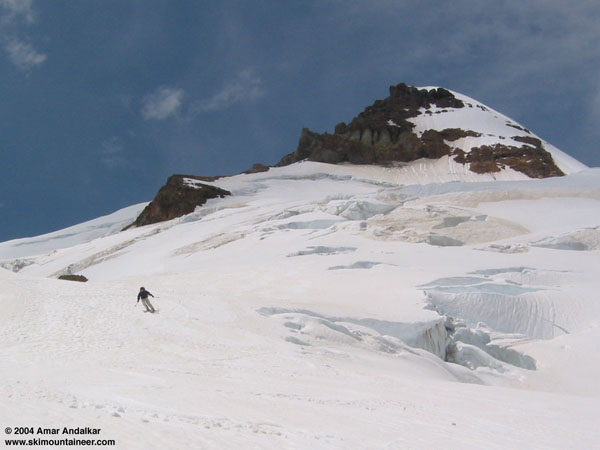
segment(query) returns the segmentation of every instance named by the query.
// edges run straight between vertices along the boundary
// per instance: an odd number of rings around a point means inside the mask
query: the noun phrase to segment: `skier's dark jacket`
[[[144,291],[140,291],[137,297],[138,303],[140,299],[147,299],[149,295],[150,296],[154,297],[149,291],[145,290]]]

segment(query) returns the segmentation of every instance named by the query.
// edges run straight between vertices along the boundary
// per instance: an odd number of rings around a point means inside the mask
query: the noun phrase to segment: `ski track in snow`
[[[462,449],[592,448],[600,437],[596,427],[599,365],[598,234],[600,223],[600,173],[596,168],[555,180],[479,182],[402,185],[392,169],[303,163],[265,173],[220,179],[213,183],[235,193],[233,197],[213,200],[190,215],[169,222],[116,233],[117,226],[133,220],[139,206],[64,231],[69,243],[58,233],[0,244],[0,301],[4,310],[0,318],[1,421],[7,426],[90,426],[102,429],[102,439],[116,439],[118,448],[428,449],[438,447]],[[141,284],[153,293],[157,314],[144,314],[135,297]],[[81,273],[91,280],[84,284],[55,280],[57,274]],[[443,174],[437,161],[428,170]]]

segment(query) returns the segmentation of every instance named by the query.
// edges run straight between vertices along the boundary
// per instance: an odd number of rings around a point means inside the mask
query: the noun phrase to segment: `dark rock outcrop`
[[[532,178],[542,178],[558,176],[563,176],[564,174],[555,164],[550,153],[543,148],[542,143],[539,139],[532,137],[514,136],[512,140],[529,144],[518,147],[500,144],[472,148],[469,153],[459,152],[455,152],[456,155],[455,160],[461,163],[470,163],[470,170],[477,173],[499,172],[503,167],[508,167],[521,172]]]
[[[429,90],[410,87],[403,83],[389,88],[390,94],[386,99],[375,101],[348,124],[342,122],[337,125],[333,134],[326,133],[320,134],[303,128],[296,151],[283,157],[276,166],[280,167],[304,160],[336,164],[347,162],[355,164],[390,164],[396,162],[408,162],[423,158],[437,159],[446,155],[454,157],[457,162],[470,165],[471,170],[478,173],[495,172],[504,167],[509,167],[534,178],[564,175],[544,148],[540,140],[533,137],[513,137],[514,141],[522,142],[523,146],[509,146],[500,144],[475,148],[469,154],[448,144],[461,138],[482,136],[477,131],[453,128],[440,131],[429,129],[418,135],[413,131],[414,125],[408,119],[429,113],[431,107],[452,109],[464,108],[465,104],[449,91],[441,88]]]
[[[247,174],[260,173],[268,171],[270,167],[259,163],[255,163],[251,168],[243,172],[243,174]]]
[[[305,159],[335,164],[345,162],[357,164],[385,164],[395,161],[407,162],[424,157],[437,158],[445,154],[449,154],[450,148],[442,142],[445,137],[429,133],[422,140],[412,132],[414,125],[406,119],[421,115],[420,108],[443,107],[463,108],[464,104],[449,91],[441,88],[432,90],[420,89],[402,84],[390,87],[390,96],[383,100],[378,100],[372,105],[368,107],[348,124],[342,122],[336,126],[334,134],[326,133],[322,134],[314,133],[307,129],[303,130],[296,151],[284,157],[276,166],[285,166]]]
[[[217,198],[221,198],[231,194],[230,192],[217,187],[195,182],[187,182],[186,179],[201,181],[206,181],[211,178],[187,175],[173,175],[168,178],[167,182],[158,192],[156,196],[146,207],[134,222],[125,229],[135,226],[142,226],[169,220],[193,212],[197,206],[203,205],[208,199]]]
[[[60,275],[57,279],[71,281],[83,282],[87,282],[88,280],[85,276],[81,275],[69,274],[65,274],[67,275]]]

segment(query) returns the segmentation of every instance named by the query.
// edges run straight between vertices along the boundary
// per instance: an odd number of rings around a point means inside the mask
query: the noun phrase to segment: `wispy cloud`
[[[24,17],[31,24],[34,20],[32,5],[33,0],[0,0],[0,6],[4,9],[5,13],[2,20],[12,20],[14,17],[19,16]]]
[[[176,114],[180,108],[185,94],[183,89],[168,87],[161,87],[153,92],[145,96],[142,101],[142,106],[141,113],[143,118],[147,120],[162,120]]]
[[[362,38],[375,49],[374,53],[382,59],[376,65],[373,57],[367,67],[371,70],[389,69],[391,73],[407,73],[406,67],[431,67],[432,63],[443,64],[447,70],[457,63],[463,67],[466,73],[480,79],[503,78],[506,85],[513,84],[516,79],[528,81],[535,77],[546,80],[553,80],[549,75],[554,71],[564,71],[565,67],[597,64],[600,48],[597,44],[600,34],[598,0],[581,0],[577,2],[567,2],[556,0],[531,0],[526,2],[511,0],[503,2],[460,0],[439,3],[434,10],[427,2],[399,2],[395,0],[380,0],[376,2],[361,0],[347,0],[343,9],[340,0],[329,0],[328,4],[336,6],[333,19],[349,33],[364,26],[367,31]],[[391,30],[390,39],[382,39],[381,30]],[[388,58],[395,48],[403,58]],[[366,28],[376,17],[381,26]],[[393,28],[393,23],[403,23],[402,27]],[[409,14],[412,20],[405,21]],[[374,48],[373,42],[380,44]]]
[[[47,58],[47,56],[36,51],[30,44],[14,39],[10,39],[5,42],[4,47],[11,61],[14,64],[21,69],[28,70],[33,68],[43,63]]]
[[[193,113],[207,112],[225,110],[237,104],[252,102],[264,96],[266,92],[262,85],[262,80],[252,69],[247,69],[240,72],[233,80],[226,84],[217,92],[207,99],[196,103],[192,108]]]
[[[100,149],[101,161],[106,167],[113,169],[132,166],[131,164],[125,156],[125,146],[120,137],[114,136],[103,142]]]
[[[29,26],[35,22],[34,12],[32,6],[34,0],[0,0],[0,43],[12,63],[19,68],[23,70],[29,70],[40,65],[47,59],[46,55],[38,51],[29,43],[25,40],[19,37],[18,29],[20,20],[24,20]]]

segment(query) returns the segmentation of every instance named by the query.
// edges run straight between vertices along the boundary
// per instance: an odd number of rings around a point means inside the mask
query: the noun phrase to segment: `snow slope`
[[[419,116],[408,120],[415,125],[414,132],[420,135],[427,130],[432,129],[440,132],[445,129],[462,128],[468,125],[469,130],[478,132],[482,136],[474,137],[467,137],[448,143],[451,147],[461,149],[466,153],[470,152],[471,148],[500,143],[510,146],[520,147],[524,144],[512,138],[517,137],[532,137],[540,139],[544,147],[552,156],[557,166],[566,174],[571,174],[588,168],[583,164],[537,136],[508,117],[469,97],[456,92],[451,93],[466,106],[462,108],[441,108],[434,105],[427,109],[421,108]],[[420,89],[432,90],[437,87],[425,87]]]
[[[559,179],[527,180],[507,170],[497,182],[489,175],[468,174],[448,161],[420,162],[398,168],[335,166],[305,162],[267,172],[219,179],[213,183],[234,195],[212,200],[191,214],[169,222],[93,237],[91,229],[116,229],[135,218],[140,205],[88,225],[24,241],[0,243],[0,304],[0,362],[0,420],[5,426],[100,427],[100,438],[116,440],[115,448],[430,449],[578,449],[595,448],[600,437],[597,424],[600,367],[599,336],[600,169],[587,169]],[[156,315],[145,314],[134,298],[142,285],[155,295]],[[84,284],[55,280],[65,272],[81,273],[91,280]]]
[[[0,244],[3,248],[2,253],[4,258],[17,258],[50,252],[57,249],[70,247],[79,243],[110,235],[118,232],[131,223],[143,210],[147,203],[143,203],[125,208],[108,215],[79,224],[65,229],[31,238],[25,238],[8,241]]]

